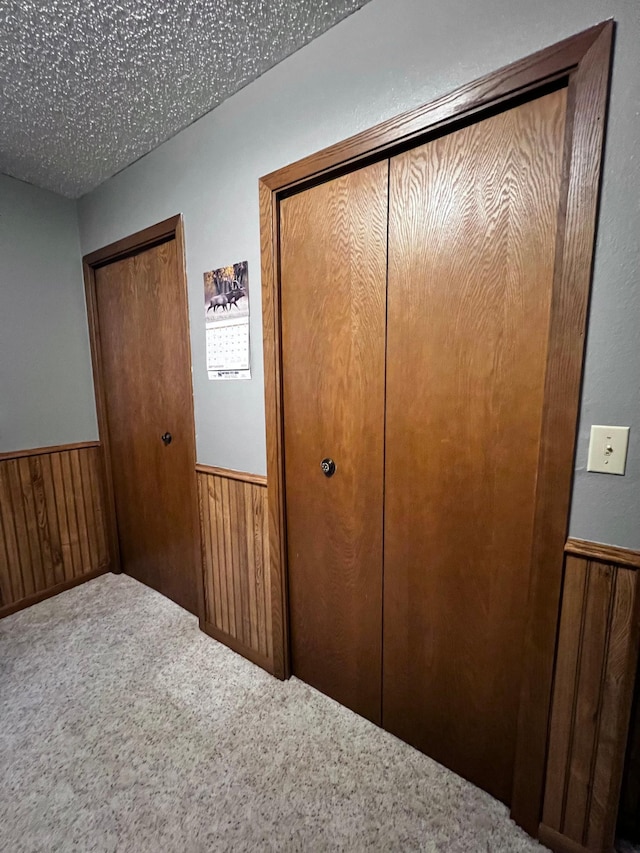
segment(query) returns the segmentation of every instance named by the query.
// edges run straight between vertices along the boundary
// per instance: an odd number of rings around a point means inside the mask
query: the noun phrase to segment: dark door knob
[[[161,436],[161,439],[165,445],[169,445],[172,441],[172,437],[171,433],[167,432]]]
[[[321,467],[322,471],[326,477],[332,477],[336,470],[336,465],[334,461],[329,458],[324,458],[321,463]]]

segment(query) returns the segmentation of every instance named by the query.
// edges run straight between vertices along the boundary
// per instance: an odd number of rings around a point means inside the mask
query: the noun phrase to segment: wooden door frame
[[[186,340],[188,362],[188,379],[191,387],[190,428],[186,439],[190,444],[191,468],[190,473],[191,513],[194,536],[194,567],[198,606],[198,615],[201,625],[204,617],[204,592],[201,565],[201,553],[196,471],[195,426],[191,370],[192,366],[183,218],[178,214],[97,250],[83,257],[83,269],[97,417],[106,489],[107,528],[112,556],[112,570],[122,572],[117,524],[115,494],[113,481],[101,342],[96,290],[96,269],[172,240],[176,241],[178,276],[178,289],[181,308],[177,321]]]
[[[490,74],[424,106],[401,115],[266,176],[259,181],[260,209],[270,557],[274,659],[274,674],[284,679],[290,675],[286,543],[279,265],[279,208],[281,197],[295,189],[301,189],[425,141],[466,122],[566,81],[568,92],[562,187],[559,211],[553,289],[538,470],[528,609],[512,800],[512,817],[532,835],[536,835],[541,817],[549,715],[563,566],[563,553],[568,527],[588,304],[590,291],[614,26],[611,19]]]

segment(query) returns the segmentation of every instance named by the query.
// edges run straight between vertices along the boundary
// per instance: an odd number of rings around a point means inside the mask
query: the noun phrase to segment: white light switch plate
[[[624,475],[626,463],[628,442],[630,427],[592,425],[591,430],[587,470],[595,472]]]

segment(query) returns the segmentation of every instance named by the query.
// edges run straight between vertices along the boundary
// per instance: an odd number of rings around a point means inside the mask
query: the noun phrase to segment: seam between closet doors
[[[390,207],[390,169],[391,159],[387,157],[387,203],[386,230],[385,299],[384,369],[383,402],[383,424],[382,493],[382,527],[381,550],[382,554],[381,603],[381,620],[380,627],[381,635],[380,684],[380,726],[384,729],[384,621],[385,583],[385,527],[386,481],[386,432],[387,418],[386,414],[387,408],[387,359],[388,337],[388,313],[389,295],[388,291],[389,277],[389,259]]]

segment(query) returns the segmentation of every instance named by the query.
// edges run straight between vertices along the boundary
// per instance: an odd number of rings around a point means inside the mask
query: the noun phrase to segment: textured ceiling
[[[0,0],[0,172],[74,198],[82,195],[201,116],[263,72],[365,4],[368,0]]]

